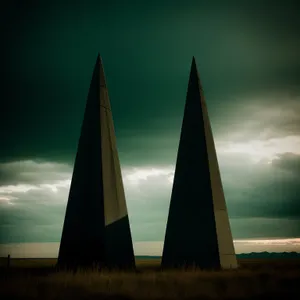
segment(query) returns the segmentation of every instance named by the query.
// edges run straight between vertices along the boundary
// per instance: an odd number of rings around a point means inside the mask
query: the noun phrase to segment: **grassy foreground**
[[[60,299],[143,299],[147,300],[158,299],[187,299],[192,300],[203,299],[297,299],[300,294],[300,260],[239,260],[240,266],[239,270],[223,271],[181,270],[163,272],[158,270],[159,260],[137,260],[138,273],[107,272],[81,271],[74,274],[65,272],[53,272],[51,267],[55,264],[55,260],[47,259],[28,260],[13,260],[9,273],[4,266],[0,270],[0,299],[41,299],[45,300]]]

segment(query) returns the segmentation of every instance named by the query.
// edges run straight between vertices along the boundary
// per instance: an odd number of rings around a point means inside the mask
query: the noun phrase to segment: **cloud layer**
[[[299,196],[300,192],[300,118],[299,93],[275,92],[251,98],[240,98],[239,104],[228,107],[227,119],[221,118],[218,123],[212,113],[212,122],[221,173],[234,238],[291,237],[299,236],[300,206]],[[40,242],[59,241],[73,168],[70,164],[43,160],[19,160],[0,164],[0,217],[1,242]],[[176,158],[176,150],[171,139],[176,140],[170,131],[162,131],[155,139],[149,136],[147,143],[141,141],[141,146],[151,148],[151,140],[164,139],[170,143],[162,144],[162,149],[153,148],[153,153],[174,157],[173,163],[167,165],[160,162],[156,164],[122,164],[122,171],[132,232],[135,241],[163,241],[167,218]],[[120,150],[121,162],[125,159],[124,152]],[[145,153],[141,147],[140,152]]]
[[[115,8],[113,3],[90,2],[71,6],[63,3],[8,4],[4,16],[3,50],[5,59],[2,67],[5,78],[1,95],[6,99],[1,118],[0,177],[0,243],[18,242],[59,242],[71,176],[85,103],[95,59],[99,49],[103,58],[115,124],[117,140],[133,237],[135,242],[163,241],[176,159],[191,59],[195,55],[204,90],[215,140],[228,209],[234,238],[291,238],[300,236],[300,174],[299,167],[300,145],[300,59],[299,10],[295,1],[252,0],[243,2],[234,0],[190,1],[153,1],[149,3],[128,1]]]

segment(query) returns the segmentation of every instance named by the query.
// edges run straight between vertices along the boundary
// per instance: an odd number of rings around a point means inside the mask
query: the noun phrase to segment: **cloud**
[[[299,177],[300,179],[300,154],[290,153],[292,152],[285,152],[287,153],[278,154],[276,158],[273,160],[272,161],[272,166],[274,166],[276,168],[280,168],[280,169],[289,171],[293,173]]]
[[[226,201],[231,220],[234,237],[284,236],[284,232],[295,235],[300,234],[295,225],[300,218],[300,207],[296,196],[300,194],[298,177],[272,164],[260,164],[245,160],[247,153],[237,154],[218,152]],[[35,242],[58,241],[60,237],[68,195],[72,168],[68,165],[49,162],[20,161],[1,165],[2,174],[7,174],[12,183],[4,176],[5,184],[0,186],[0,220],[1,242],[7,242],[30,241]],[[163,240],[168,213],[174,172],[174,165],[143,165],[138,166],[124,166],[122,170],[125,193],[133,238],[135,242],[147,240],[152,241]],[[258,221],[252,223],[253,217]],[[277,228],[275,224],[282,224]]]
[[[61,232],[68,195],[72,170],[69,165],[52,162],[40,161],[20,161],[1,164],[2,183],[0,187],[0,242],[29,241],[54,241],[60,239]],[[133,232],[133,236],[137,241],[146,237],[153,240],[157,239],[157,231],[160,238],[163,238],[163,231],[168,211],[172,178],[174,173],[174,166],[152,166],[124,167],[122,171],[128,210]]]
[[[51,162],[21,161],[17,162],[10,162],[0,164],[1,179],[0,184],[0,197],[1,201],[11,201],[23,198],[30,198],[32,199],[46,196],[50,198],[62,196],[60,192],[64,191],[64,195],[69,188],[71,181],[72,168],[66,164]],[[174,176],[174,166],[141,166],[137,167],[126,167],[122,169],[123,180],[127,193],[138,192],[134,198],[140,197],[143,193],[144,197],[153,187],[160,188],[170,187]]]
[[[247,163],[242,158],[234,165],[230,166],[230,164],[224,165],[221,172],[224,190],[229,214],[231,218],[249,218],[254,217],[271,218],[287,218],[300,220],[300,205],[299,201],[300,187],[300,177],[295,175],[295,173],[275,167],[271,164]],[[227,157],[223,155],[224,159]]]
[[[234,217],[230,219],[231,228],[234,239],[270,239],[293,238],[300,236],[299,226],[300,218],[274,217],[247,217],[243,216],[241,217]],[[249,205],[246,206],[249,207]]]
[[[62,201],[62,203],[66,203],[66,198],[70,184],[71,168],[69,165],[49,162],[38,162],[29,160],[25,161],[11,162],[0,164],[0,199],[2,199],[1,203],[14,204],[23,202],[46,203],[50,204],[56,201]]]
[[[173,182],[174,172],[174,166],[169,166],[167,167],[141,167],[137,168],[125,169],[123,173],[124,179],[126,182],[131,183],[136,185],[140,183],[142,181],[146,181],[150,178],[160,178],[164,180],[167,179],[167,181],[171,183]]]
[[[48,183],[54,181],[65,180],[70,178],[70,173],[72,169],[71,165],[61,163],[33,160],[24,160],[20,161],[15,161],[3,163],[0,163],[0,187],[7,184],[12,185],[23,183],[21,184],[31,184],[37,181],[41,183]]]
[[[123,177],[130,221],[133,239],[136,241],[150,240],[154,241],[158,239],[163,239],[164,237],[167,218],[174,171],[174,166],[168,165],[158,165],[154,167],[146,166],[142,166],[131,168],[124,168],[123,172]]]
[[[288,152],[300,155],[300,91],[293,95],[288,91],[279,91],[277,92],[260,93],[260,96],[256,95],[252,95],[247,98],[243,97],[235,104],[235,108],[229,107],[226,121],[223,116],[223,119],[217,123],[212,122],[215,134],[217,152],[221,154],[226,153],[235,155],[238,154],[246,154],[251,161],[269,163],[279,155]]]
[[[300,147],[300,93],[298,89],[292,87],[285,89],[262,92],[256,91],[246,97],[241,94],[234,105],[227,107],[228,113],[219,119],[213,119],[212,123],[215,135],[217,151],[229,214],[233,218],[268,218],[272,220],[276,218],[300,219],[300,207],[299,203],[300,187],[299,165]],[[244,228],[245,234],[248,229]],[[271,229],[266,228],[266,232]],[[264,222],[260,219],[259,223]]]

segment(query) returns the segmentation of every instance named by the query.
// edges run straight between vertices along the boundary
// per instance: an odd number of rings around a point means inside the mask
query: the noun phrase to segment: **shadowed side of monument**
[[[225,200],[213,138],[202,88],[200,82],[195,60],[193,57],[188,87],[176,165],[168,218],[163,252],[162,261],[162,267],[167,268],[187,266],[193,266],[205,269],[232,268],[237,266]]]
[[[91,267],[96,264],[108,268],[130,269],[135,267],[133,247],[120,166],[117,150],[115,134],[109,98],[100,54],[98,55],[89,90],[78,146],[70,189],[58,258],[58,266],[70,268],[85,267]]]

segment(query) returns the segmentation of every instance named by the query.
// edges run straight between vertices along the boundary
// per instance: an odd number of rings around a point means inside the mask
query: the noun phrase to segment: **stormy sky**
[[[3,252],[7,244],[34,243],[58,243],[60,239],[74,160],[89,86],[96,57],[100,51],[104,65],[114,121],[132,234],[136,249],[144,242],[145,249],[160,249],[164,237],[190,67],[195,55],[204,90],[216,146],[228,210],[236,249],[243,243],[242,252],[257,250],[254,245],[269,245],[267,249],[300,251],[300,25],[298,1],[216,1],[76,1],[71,5],[66,1],[31,1],[13,1],[2,5],[1,27],[2,41],[1,119],[0,176],[0,242]]]

